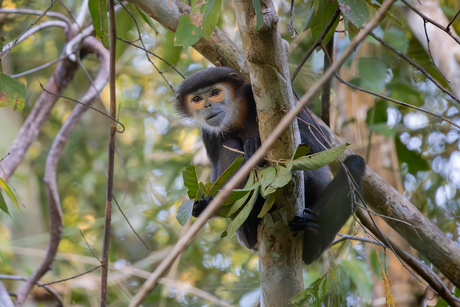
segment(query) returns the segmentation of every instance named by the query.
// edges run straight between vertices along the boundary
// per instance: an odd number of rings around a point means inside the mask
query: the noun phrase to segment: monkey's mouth
[[[210,120],[221,114],[223,112],[217,112],[219,113],[212,114],[206,118],[206,121]]]

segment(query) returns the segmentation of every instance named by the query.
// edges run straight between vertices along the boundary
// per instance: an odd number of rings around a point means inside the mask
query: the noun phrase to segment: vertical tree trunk
[[[278,26],[278,17],[275,12],[273,3],[269,0],[261,1],[263,16],[263,24],[260,29],[256,30],[257,19],[255,10],[251,0],[233,0],[235,10],[246,57],[249,62],[251,81],[258,112],[260,136],[263,142],[280,121],[294,107],[294,100],[291,88],[287,59],[289,45],[281,38]],[[295,213],[295,208],[303,208],[303,175],[299,172],[293,176],[290,184],[281,191],[275,204],[276,209],[265,216],[259,227],[258,241],[260,278],[263,297],[262,306],[288,306],[291,297],[303,290],[302,263],[299,240],[301,236],[294,238],[288,223]],[[283,135],[272,147],[268,155],[270,159],[278,160],[282,158],[286,159],[292,156],[300,140],[297,123],[295,120]]]

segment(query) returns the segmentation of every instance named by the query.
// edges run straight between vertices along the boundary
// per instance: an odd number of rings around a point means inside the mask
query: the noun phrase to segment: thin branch
[[[382,246],[382,247],[386,247],[385,244],[379,241],[373,240],[367,239],[369,238],[360,237],[352,235],[338,234],[340,237],[340,238],[333,241],[332,245],[334,245],[340,242],[348,240],[358,241],[366,243],[371,243]]]
[[[452,24],[459,15],[460,13],[460,9],[453,18],[448,24],[446,27],[446,31],[449,32],[450,32],[450,28]]]
[[[51,296],[55,298],[58,304],[57,306],[63,307],[65,305],[64,304],[61,297],[60,296],[53,288],[46,285],[39,281],[36,282],[36,283],[39,287],[43,287]],[[27,281],[27,278],[25,277],[14,275],[2,275],[4,274],[0,275],[0,279],[11,280],[16,280]]]
[[[460,99],[455,96],[455,95],[445,88],[435,79],[422,67],[414,61],[398,50],[392,47],[392,46],[376,35],[370,31],[369,35],[371,36],[381,44],[396,54],[401,58],[416,68],[422,73],[430,80],[443,92],[448,95],[454,100],[458,103],[460,103]]]
[[[68,28],[68,24],[62,21],[57,20],[53,20],[51,21],[46,21],[32,28],[26,32],[19,38],[9,43],[5,46],[3,47],[2,52],[3,53],[9,52],[13,47],[14,46],[19,44],[30,36],[44,29],[52,27],[59,27],[64,28],[67,33]]]
[[[296,35],[298,35],[298,33],[294,25],[294,21],[295,5],[295,0],[291,0],[290,16],[290,20],[287,26],[288,30],[293,32],[293,34],[291,37],[291,38],[295,38]]]
[[[177,242],[171,253],[155,270],[135,295],[129,306],[131,307],[138,306],[155,287],[158,280],[170,266],[175,259],[186,247],[201,228],[207,221],[217,211],[224,200],[240,183],[266,154],[273,144],[302,110],[308,101],[313,98],[324,84],[339,68],[353,51],[366,37],[370,31],[378,25],[379,21],[384,15],[387,10],[395,0],[385,0],[380,8],[372,18],[365,29],[357,34],[334,64],[328,69],[318,82],[313,85],[296,105],[281,121],[261,146],[254,154],[233,176],[200,215],[191,227],[189,232]]]
[[[115,18],[115,7],[114,0],[109,0],[108,3],[109,22],[110,32],[110,71],[109,69],[110,80],[109,84],[110,90],[110,115],[112,119],[110,123],[109,130],[108,152],[107,173],[106,196],[105,216],[103,242],[102,255],[102,266],[100,290],[100,305],[105,307],[107,298],[109,252],[110,248],[111,229],[111,223],[113,191],[114,164],[115,154],[115,137],[117,130],[116,123],[113,119],[117,118],[116,97],[116,88],[115,84],[116,74],[116,50],[117,36]]]
[[[430,41],[427,30],[427,25],[426,27],[427,21],[424,20],[424,24],[423,22],[425,35],[427,42],[427,50],[428,50],[431,61],[436,68],[440,73],[447,81],[451,86],[453,85],[452,83],[447,77],[439,68],[433,58],[430,45]]]
[[[341,11],[338,7],[324,29],[318,38],[313,44],[299,64],[294,72],[291,77],[291,83],[295,79],[297,75],[300,71],[303,66],[308,59],[316,48],[318,46],[321,44],[324,38],[332,27],[336,20],[339,16]]]
[[[44,11],[29,9],[22,8],[8,9],[4,9],[0,8],[0,13],[9,14],[17,14],[38,15],[43,15]],[[69,18],[62,14],[57,12],[51,12],[47,11],[45,15],[48,17],[57,18],[62,19],[60,20],[64,21],[69,27],[72,23]]]
[[[460,129],[460,125],[459,125],[448,119],[443,116],[434,113],[418,107],[409,104],[389,97],[381,94],[370,91],[355,85],[342,79],[337,73],[335,76],[339,81],[340,82],[354,89],[380,98],[394,103],[400,105],[419,111],[424,113],[438,118],[446,122],[459,129]]]
[[[39,286],[40,287],[48,286],[52,284],[61,283],[70,280],[75,279],[82,276],[90,273],[102,267],[102,265],[100,265],[92,269],[77,275],[64,279],[59,280],[44,284]]]
[[[459,44],[460,44],[460,39],[455,35],[446,27],[443,26],[430,18],[421,12],[411,4],[405,0],[401,0],[404,4],[412,10],[424,20],[432,24],[448,34],[450,36]]]
[[[142,243],[143,243],[147,250],[149,250],[149,248],[145,242],[139,235],[135,230],[129,221],[127,217],[124,213],[119,204],[114,195],[112,195],[113,199],[118,207],[118,208],[122,214],[128,224],[134,233]]]
[[[80,230],[82,229],[79,229],[80,233],[86,244],[89,249],[95,258],[101,263],[100,259],[96,256],[90,245],[86,239],[82,231]]]
[[[0,55],[0,60],[3,60],[4,58],[9,52],[16,44],[21,37],[23,35],[31,28],[41,20],[53,6],[57,0],[52,0],[50,4],[44,12],[32,23],[12,42],[9,49],[4,52],[2,50],[2,53]]]
[[[80,10],[76,18],[76,24],[81,28],[83,28],[86,17],[86,16],[89,12],[88,5],[88,0],[83,0],[82,4],[80,6]]]
[[[35,68],[32,69],[18,74],[13,75],[9,76],[14,79],[17,78],[25,76],[36,72],[51,66],[56,63],[65,59],[69,56],[64,54],[60,57],[52,61]]]
[[[118,37],[117,39],[133,46],[146,52],[159,59],[169,66],[175,71],[184,79],[185,79],[184,75],[179,71],[171,64],[162,58],[150,51],[129,41]]]
[[[125,131],[125,127],[122,123],[103,112],[85,103],[75,99],[61,95],[55,94],[46,90],[41,82],[38,80],[39,83],[42,90],[51,95],[73,101],[87,108],[97,112],[114,121],[118,124],[122,126],[123,130],[117,130],[117,132],[122,133]],[[102,88],[97,91],[97,96],[98,96],[100,92],[104,88]]]

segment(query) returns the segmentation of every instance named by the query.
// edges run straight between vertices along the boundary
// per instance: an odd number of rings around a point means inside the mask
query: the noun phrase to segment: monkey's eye
[[[219,89],[213,89],[211,93],[211,96],[215,96],[219,95],[220,91]]]
[[[192,101],[197,103],[198,102],[202,101],[201,100],[201,97],[197,96],[196,96],[194,97],[193,97]]]

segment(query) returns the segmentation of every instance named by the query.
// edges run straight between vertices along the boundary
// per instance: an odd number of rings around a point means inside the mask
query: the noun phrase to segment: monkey
[[[224,148],[224,145],[244,152],[245,162],[249,159],[261,145],[259,133],[257,112],[251,84],[230,67],[215,67],[201,70],[191,75],[183,81],[176,93],[175,107],[180,115],[201,125],[203,142],[212,167],[210,182],[215,182],[219,177],[235,160],[240,154]],[[305,207],[302,213],[295,215],[289,225],[294,232],[303,231],[303,260],[306,265],[317,260],[331,244],[338,232],[353,212],[353,197],[345,170],[341,167],[337,175],[332,179],[329,167],[325,166],[315,170],[304,171],[305,195]],[[251,250],[257,251],[257,229],[261,219],[257,217],[265,201],[260,195],[247,219],[236,232],[239,242]],[[298,115],[299,129],[302,143],[310,145],[310,155],[325,150],[325,144],[319,132],[308,126],[315,124],[305,111]],[[362,179],[365,167],[364,159],[357,155],[350,155],[343,161],[357,185],[358,192],[362,191]],[[197,217],[211,201],[213,197],[209,196],[193,204],[192,216]],[[329,139],[329,133],[323,129],[323,134]]]

